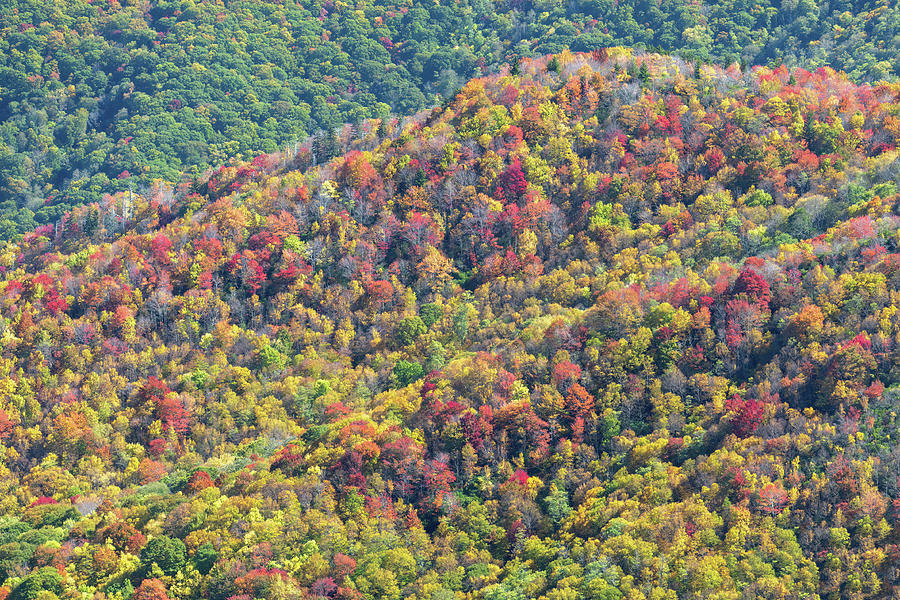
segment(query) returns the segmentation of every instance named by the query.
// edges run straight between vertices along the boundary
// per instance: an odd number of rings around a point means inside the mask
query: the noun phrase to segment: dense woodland
[[[367,120],[334,134],[324,162],[322,141],[218,169],[198,183],[104,196],[0,251],[0,599],[249,600],[254,598],[382,600],[896,598],[900,592],[900,194],[897,190],[900,84],[856,85],[835,71],[701,66],[675,58],[614,49],[523,60],[514,71],[471,80],[452,100],[414,120]]]
[[[827,65],[847,72],[853,81],[873,83],[900,74],[900,7],[887,0],[657,0],[462,0],[452,3],[402,1],[398,3],[316,0],[265,2],[246,0],[68,0],[64,1],[20,0],[0,2],[0,241],[55,222],[74,205],[100,201],[104,193],[129,190],[146,191],[154,180],[180,182],[183,173],[195,178],[235,157],[251,158],[260,153],[272,153],[341,124],[415,113],[449,99],[468,78],[495,72],[521,58],[571,50],[590,51],[617,44],[675,52],[692,60],[710,60],[722,64],[800,64],[809,69]]]

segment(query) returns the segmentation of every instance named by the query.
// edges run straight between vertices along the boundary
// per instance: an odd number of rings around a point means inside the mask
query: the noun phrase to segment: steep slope
[[[318,146],[221,168],[198,188],[114,196],[81,208],[0,251],[0,596],[13,599],[100,594],[110,598],[452,598],[889,597],[897,590],[900,530],[897,392],[898,289],[897,143],[900,87],[856,86],[832,72],[698,69],[670,57],[612,52],[524,61],[519,75],[473,79],[449,102],[418,120],[364,123],[340,157],[322,164]],[[635,57],[642,67],[633,81],[626,72]]]

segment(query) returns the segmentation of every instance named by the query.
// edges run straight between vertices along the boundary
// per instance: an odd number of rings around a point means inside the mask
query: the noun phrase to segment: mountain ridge
[[[894,78],[899,67],[892,46],[897,35],[897,9],[888,1],[748,3],[741,0],[638,2],[461,0],[452,7],[418,2],[348,4],[334,1],[228,2],[181,0],[100,3],[84,0],[47,5],[33,0],[22,0],[0,8],[0,195],[0,238],[9,239],[56,220],[74,205],[99,201],[104,193],[149,188],[159,178],[174,183],[233,157],[247,159],[259,153],[270,153],[321,129],[327,131],[341,123],[408,113],[442,102],[472,76],[494,72],[524,57],[558,53],[567,48],[587,52],[618,44],[678,53],[691,60],[722,63],[823,66],[846,70],[857,83]]]
[[[503,598],[834,597],[882,598],[896,592],[900,518],[896,297],[900,286],[897,85],[857,86],[830,70],[699,67],[672,57],[615,50],[525,60],[511,73],[472,80],[445,105],[403,122],[363,122],[355,140],[317,139],[291,153],[223,166],[192,187],[107,197],[0,250],[0,596],[29,600],[44,592],[141,599],[348,598]]]

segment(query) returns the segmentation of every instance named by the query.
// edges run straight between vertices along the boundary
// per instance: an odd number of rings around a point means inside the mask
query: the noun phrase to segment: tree
[[[434,303],[428,303],[426,304],[422,304],[419,309],[419,314],[422,321],[426,328],[430,328],[443,317],[443,311],[442,307]]]
[[[640,81],[642,86],[647,86],[651,79],[649,70],[647,66],[646,62],[642,62],[638,70],[637,75],[638,80]]]
[[[745,268],[740,273],[733,286],[732,294],[736,296],[745,296],[759,305],[763,309],[767,308],[771,298],[770,287],[767,281],[761,276],[753,270],[749,268]]]
[[[726,402],[726,408],[734,415],[731,422],[733,432],[739,437],[746,437],[754,433],[761,422],[764,412],[764,404],[756,399],[748,399],[744,400],[737,396],[733,396]]]
[[[196,493],[215,485],[211,477],[206,471],[198,470],[192,474],[185,486],[185,491],[189,493]]]
[[[42,597],[48,592],[58,597],[63,594],[62,579],[57,569],[52,567],[44,567],[34,571],[24,578],[10,593],[8,598],[11,600],[37,600]]]
[[[551,483],[550,490],[546,500],[548,514],[553,521],[558,524],[565,519],[571,514],[572,509],[568,501],[568,495],[564,488],[560,487],[555,483]]]
[[[205,575],[209,573],[218,558],[218,553],[211,543],[207,543],[197,548],[193,558],[194,565],[200,574]]]
[[[570,417],[574,419],[579,418],[584,419],[594,410],[594,398],[578,383],[573,383],[570,387],[565,402]]]
[[[496,196],[504,202],[515,202],[520,200],[523,196],[527,188],[527,182],[523,173],[520,160],[517,157],[510,166],[500,174],[496,182]]]
[[[423,367],[418,362],[414,362],[403,360],[398,360],[393,369],[393,375],[399,386],[406,386],[424,377],[425,373]]]
[[[174,576],[186,563],[186,546],[181,540],[162,535],[150,539],[142,550],[140,556],[143,567],[147,570],[154,564],[158,566],[165,575]]]
[[[129,523],[122,521],[117,521],[99,531],[98,536],[100,540],[111,542],[116,549],[135,554],[146,544],[146,537],[139,530]]]
[[[773,483],[768,483],[758,494],[758,508],[765,513],[772,515],[780,513],[788,501],[788,495],[783,489]]]
[[[13,424],[8,415],[4,410],[0,409],[0,440],[6,439],[12,434]]]
[[[401,345],[406,345],[414,343],[418,337],[427,332],[427,327],[421,317],[417,316],[404,318],[397,327],[397,338]]]
[[[169,600],[168,592],[165,586],[160,580],[151,578],[152,579],[144,579],[134,593],[131,600]]]

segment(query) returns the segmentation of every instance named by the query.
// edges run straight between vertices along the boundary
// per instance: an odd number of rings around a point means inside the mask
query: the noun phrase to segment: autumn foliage
[[[897,452],[900,318],[900,194],[895,184],[898,98],[896,85],[856,86],[832,70],[722,68],[615,49],[519,61],[514,70],[471,80],[442,107],[398,122],[363,120],[353,133],[311,153],[236,161],[172,192],[168,205],[141,193],[119,194],[68,213],[60,230],[41,228],[0,249],[0,581],[10,598],[67,597],[239,600],[259,598],[408,599],[763,597],[883,598],[900,590],[896,551],[900,538],[900,456]],[[172,28],[187,27],[192,8],[184,3]]]

